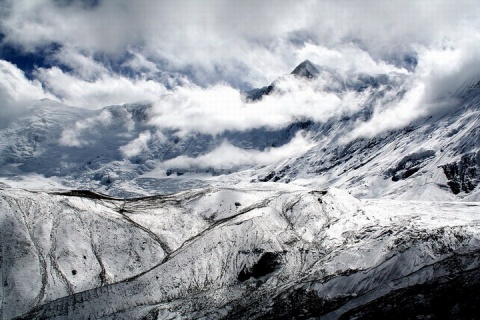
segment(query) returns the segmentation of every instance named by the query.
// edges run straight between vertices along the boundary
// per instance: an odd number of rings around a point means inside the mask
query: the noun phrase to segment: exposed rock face
[[[459,161],[442,166],[444,172],[448,180],[448,185],[453,193],[457,194],[461,192],[469,193],[476,188],[480,181],[480,152],[464,154]]]
[[[413,153],[402,158],[394,168],[387,170],[386,174],[387,178],[391,176],[392,181],[398,181],[402,179],[405,179],[411,176],[428,163],[428,161],[435,157],[435,152],[432,150],[421,150],[423,151]]]
[[[474,319],[478,317],[480,302],[480,297],[478,293],[480,289],[480,270],[476,269],[475,270],[440,278],[417,285],[393,292],[368,304],[352,310],[343,315],[340,319],[379,319],[383,318],[394,319],[441,319]],[[456,264],[455,259],[452,259],[451,263]]]
[[[313,63],[312,63],[308,60],[306,60],[301,63],[293,70],[291,74],[301,77],[310,78],[312,78],[319,74],[319,70],[315,67]]]
[[[456,296],[457,303],[444,304],[448,314],[462,316],[478,311],[478,275],[480,268],[480,227],[478,217],[480,206],[475,204],[358,200],[340,190],[317,191],[287,185],[266,183],[260,187],[254,184],[224,189],[201,189],[171,195],[122,200],[85,192],[63,193],[44,193],[9,190],[0,191],[2,230],[4,294],[2,300],[2,319],[92,319],[96,318],[115,319],[210,319],[349,318],[353,316],[366,318],[389,316],[401,311],[407,317],[428,317],[447,291],[462,293]]]
[[[252,102],[260,100],[263,96],[270,94],[274,89],[275,88],[273,84],[271,84],[271,85],[260,88],[254,89],[251,90],[246,93],[246,97],[247,101],[251,101]]]

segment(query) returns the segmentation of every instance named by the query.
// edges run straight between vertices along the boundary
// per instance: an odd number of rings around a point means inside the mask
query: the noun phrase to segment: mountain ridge
[[[382,130],[370,137],[347,138],[359,126],[372,120],[379,106],[386,108],[402,100],[408,87],[409,75],[387,74],[382,75],[352,74],[341,75],[332,70],[315,66],[307,60],[296,67],[291,74],[276,80],[268,90],[258,89],[258,98],[245,102],[244,108],[264,108],[284,99],[310,94],[315,96],[352,97],[356,105],[330,110],[325,117],[317,120],[308,114],[323,106],[305,102],[305,113],[291,118],[290,122],[271,128],[265,125],[243,130],[228,130],[215,134],[192,132],[179,136],[178,129],[157,127],[152,121],[153,108],[161,108],[150,103],[142,103],[106,107],[99,110],[86,110],[60,105],[56,102],[42,101],[31,107],[36,111],[24,115],[8,127],[0,130],[0,182],[6,186],[35,188],[34,179],[41,179],[43,185],[80,189],[89,189],[122,197],[141,196],[180,191],[194,187],[218,186],[243,181],[256,182],[273,181],[286,183],[315,184],[320,189],[331,185],[349,190],[358,197],[379,197],[432,200],[444,198],[471,201],[480,199],[478,180],[480,169],[476,156],[480,149],[478,126],[480,93],[477,82],[466,83],[448,96],[450,106],[430,115],[426,114],[397,129]],[[296,142],[309,146],[310,150],[302,151],[268,163],[256,164],[255,158],[288,148]],[[226,160],[216,165],[214,159],[228,152],[237,152],[232,158],[243,157],[245,163]],[[315,77],[298,77],[294,71],[302,72],[311,67],[318,71]],[[416,192],[425,186],[428,192]],[[429,156],[423,157],[425,151]]]
[[[158,198],[134,199],[130,201],[90,198],[79,194],[37,193],[11,189],[0,191],[0,202],[3,212],[14,216],[23,215],[22,208],[32,201],[36,204],[23,219],[13,219],[22,228],[12,228],[8,239],[23,244],[25,251],[7,251],[4,260],[6,285],[2,311],[5,318],[26,319],[50,318],[54,319],[119,318],[141,319],[150,315],[156,318],[179,317],[190,319],[205,317],[214,319],[292,317],[301,313],[306,316],[334,319],[353,313],[368,315],[364,306],[379,307],[393,295],[409,297],[403,293],[406,288],[435,288],[446,279],[452,290],[468,289],[475,296],[467,284],[480,268],[480,238],[477,215],[479,203],[447,203],[370,200],[356,200],[346,192],[333,188],[321,191],[269,182],[269,188],[248,184],[227,189],[219,188],[193,190]],[[43,284],[43,300],[23,298],[15,302],[24,269],[19,263],[28,257],[33,259],[30,265],[57,265],[65,276],[64,282],[52,282],[53,271],[44,281],[41,271],[32,270],[23,285]],[[73,223],[67,217],[72,214],[91,226],[90,222],[123,224],[131,235],[123,246],[112,246],[115,234],[104,233],[102,238],[77,236],[84,230],[81,223]],[[32,231],[48,224],[51,217],[72,231],[49,238]],[[107,259],[121,253],[128,257],[133,250],[140,255],[141,260],[129,259],[117,267]],[[103,279],[85,292],[79,285],[78,279]],[[69,282],[73,291],[56,300],[49,298],[53,292],[59,292]],[[409,303],[411,312],[438,312],[421,304]],[[76,239],[73,245],[37,251],[33,248],[45,248],[49,242],[69,244],[72,238]],[[455,298],[445,310],[454,313]],[[462,310],[464,315],[474,314],[477,308]],[[133,265],[137,266],[128,277],[124,272]],[[153,247],[164,254],[149,255]],[[33,222],[36,216],[45,216],[42,221]],[[55,213],[46,214],[51,207],[57,208]],[[430,291],[435,298],[442,291]],[[89,230],[95,234],[103,229]],[[25,245],[33,240],[34,246]],[[137,231],[145,235],[138,238]]]

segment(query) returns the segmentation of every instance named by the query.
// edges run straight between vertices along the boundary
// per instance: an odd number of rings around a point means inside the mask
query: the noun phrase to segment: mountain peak
[[[292,74],[301,77],[312,78],[316,76],[319,72],[319,71],[315,66],[313,63],[308,60],[305,60],[296,67],[291,73]]]

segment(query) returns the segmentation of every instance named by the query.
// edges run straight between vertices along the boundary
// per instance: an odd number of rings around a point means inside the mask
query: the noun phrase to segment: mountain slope
[[[37,181],[48,180],[44,185],[95,190],[118,196],[134,196],[163,193],[169,193],[190,188],[208,185],[208,181],[204,181],[203,177],[233,172],[243,168],[241,164],[224,168],[212,166],[186,168],[173,165],[163,165],[165,161],[183,157],[195,158],[213,151],[225,144],[239,150],[262,152],[272,147],[279,148],[289,144],[296,136],[310,125],[311,121],[297,121],[277,129],[256,128],[245,131],[228,131],[218,135],[194,133],[179,137],[175,130],[162,130],[149,123],[152,104],[136,104],[106,107],[100,110],[86,110],[67,106],[47,100],[39,102],[9,127],[0,128],[0,181],[8,186],[38,188]],[[188,171],[200,174],[200,178],[184,179],[180,176]],[[159,172],[152,176],[143,175],[155,170]]]
[[[212,133],[155,123],[157,117],[169,119],[163,106],[171,102],[168,97],[162,97],[156,104],[144,103],[106,107],[100,110],[82,110],[46,100],[38,102],[21,117],[6,127],[0,128],[0,185],[24,188],[58,188],[89,189],[120,197],[127,197],[170,193],[193,188],[230,185],[240,182],[262,183],[267,181],[298,184],[320,188],[332,186],[348,190],[356,197],[427,200],[478,201],[480,197],[480,122],[480,86],[476,83],[467,83],[445,94],[442,108],[422,109],[407,126],[399,122],[403,111],[397,107],[411,108],[405,98],[412,89],[411,74],[392,72],[386,74],[340,73],[327,67],[316,65],[307,60],[295,68],[292,73],[278,78],[269,86],[245,93],[235,117],[257,112],[262,119],[248,118],[257,125],[243,129],[227,129]],[[176,97],[172,101],[187,114],[202,114],[200,99]],[[378,123],[372,121],[382,112],[388,115]],[[222,121],[231,121],[228,111]],[[222,96],[209,102],[222,102]],[[183,119],[177,115],[171,119]]]
[[[2,272],[3,286],[2,309],[3,319],[8,319],[27,311],[33,307],[64,296],[129,278],[149,269],[162,262],[167,254],[162,242],[150,231],[134,223],[127,217],[116,212],[116,208],[105,200],[97,200],[80,197],[70,197],[50,195],[44,193],[13,190],[0,195],[0,211],[2,227]]]
[[[447,288],[469,297],[467,301],[477,301],[480,258],[479,205],[474,203],[447,203],[370,200],[359,201],[340,190],[317,191],[283,184],[269,184],[262,186],[253,184],[235,188],[194,190],[172,195],[125,200],[116,200],[89,193],[46,194],[12,190],[2,190],[2,220],[16,221],[19,227],[12,229],[12,235],[1,240],[19,239],[15,250],[7,252],[4,261],[9,268],[2,308],[6,320],[39,305],[18,319],[77,319],[98,318],[117,319],[184,318],[235,319],[260,318],[320,317],[331,319],[354,314],[367,317],[397,296],[415,316],[447,311],[461,318],[478,312],[475,304],[468,304],[462,309],[455,298],[441,310],[434,309],[436,301]],[[134,276],[126,274],[112,282],[96,283],[94,288],[80,293],[62,292],[64,297],[50,302],[54,296],[41,301],[17,298],[24,294],[33,296],[26,287],[44,283],[41,270],[30,270],[30,279],[22,278],[21,261],[57,260],[55,251],[45,247],[55,236],[55,230],[36,231],[42,224],[29,224],[28,216],[46,214],[52,207],[57,208],[54,216],[63,221],[72,213],[88,224],[106,223],[116,216],[116,223],[124,223],[131,240],[118,247],[115,238],[107,234],[97,240],[96,247],[117,252],[138,252],[140,259]],[[75,236],[83,229],[74,226],[70,228],[77,231],[64,233],[62,241],[68,243],[75,238],[75,246],[67,246],[63,251],[65,271],[75,268],[77,277],[102,278],[98,260],[83,259],[80,252],[91,252],[92,238]],[[37,204],[28,215],[18,208],[32,200]],[[125,265],[104,273],[112,277],[129,269]],[[42,290],[49,292],[66,285],[53,281]],[[74,276],[66,275],[65,283],[74,284]],[[138,251],[150,252],[147,259]],[[410,298],[418,293],[423,295],[414,300]],[[82,265],[89,265],[91,269],[80,269]],[[399,309],[390,307],[393,313]]]
[[[479,180],[480,182],[480,92],[476,90],[462,95],[458,105],[444,112],[431,116],[422,118],[399,130],[383,132],[372,138],[359,138],[349,142],[340,142],[350,127],[353,131],[352,123],[345,121],[329,124],[327,128],[318,130],[318,144],[302,156],[280,164],[263,169],[258,174],[258,180],[271,180],[283,182],[303,180],[303,183],[314,183],[316,187],[336,186],[350,190],[355,196],[371,198],[384,197],[398,199],[440,200],[461,198],[477,202],[480,198]]]

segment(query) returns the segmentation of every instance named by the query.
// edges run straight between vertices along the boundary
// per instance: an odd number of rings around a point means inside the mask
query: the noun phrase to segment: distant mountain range
[[[246,92],[244,98],[247,104],[262,107],[262,99],[274,99],[292,94],[286,82],[309,86],[316,95],[325,92],[342,97],[349,95],[357,97],[356,106],[320,120],[307,116],[292,118],[290,123],[275,128],[261,127],[243,130],[228,130],[219,134],[191,133],[181,136],[176,130],[158,128],[149,120],[152,116],[152,104],[144,103],[105,107],[100,110],[89,110],[72,107],[48,100],[39,101],[14,121],[0,129],[0,182],[5,186],[40,188],[63,187],[95,190],[117,196],[138,196],[172,192],[198,187],[226,185],[240,181],[258,183],[269,181],[324,187],[333,186],[346,189],[357,197],[429,200],[439,199],[479,201],[480,150],[480,84],[469,83],[451,93],[450,97],[454,104],[442,112],[418,117],[408,125],[395,129],[380,131],[371,137],[361,137],[345,140],[359,124],[368,122],[374,116],[375,106],[387,105],[404,98],[408,74],[342,74],[325,67],[318,66],[307,60],[298,65],[290,74],[281,77],[268,86]],[[225,145],[240,150],[262,152],[288,145],[299,135],[310,141],[309,150],[269,163],[242,162],[230,164],[210,165],[197,160]],[[188,165],[179,165],[180,161],[170,161],[188,158]],[[324,106],[312,104],[303,108],[319,109]],[[136,149],[135,155],[128,154],[128,149]]]
[[[306,61],[265,87],[241,93],[240,112],[256,112],[268,108],[254,126],[210,130],[201,124],[186,131],[176,124],[160,125],[153,119],[174,119],[162,107],[170,97],[161,97],[159,102],[110,106],[97,110],[82,109],[43,99],[0,126],[0,210],[2,257],[1,319],[460,319],[475,319],[480,311],[480,82],[467,83],[446,94],[441,108],[414,116],[405,125],[402,112],[418,112],[404,102],[411,90],[410,73],[371,74],[340,72]],[[173,113],[184,103],[196,104],[176,97]]]

